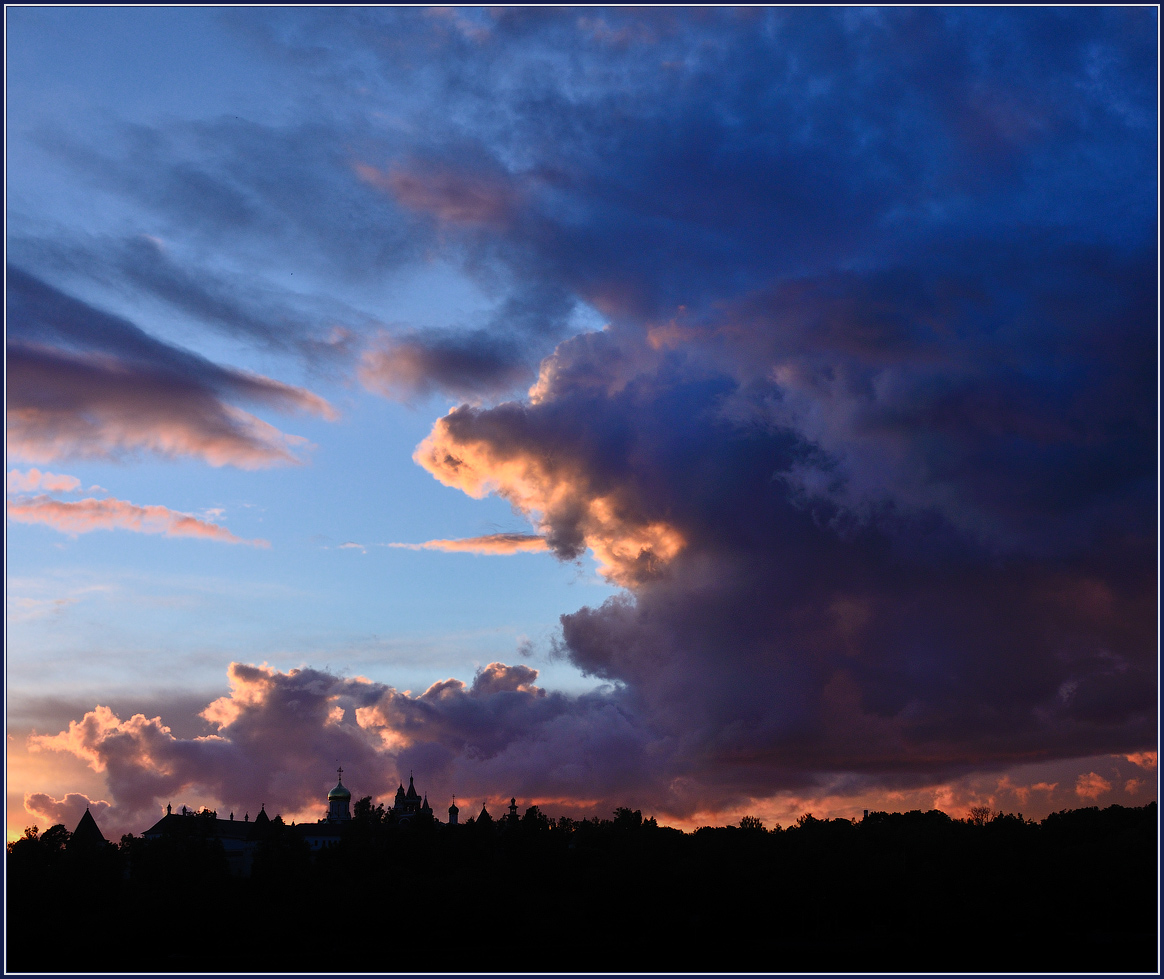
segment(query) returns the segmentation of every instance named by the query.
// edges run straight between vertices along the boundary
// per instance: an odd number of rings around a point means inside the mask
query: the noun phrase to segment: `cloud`
[[[81,485],[79,478],[66,475],[59,475],[32,468],[27,473],[23,473],[18,470],[10,470],[7,474],[7,492],[21,494],[40,489],[50,492],[72,492],[78,490]]]
[[[110,498],[100,500],[92,498],[75,501],[60,501],[43,494],[28,498],[8,499],[7,504],[8,519],[24,523],[43,523],[59,531],[73,536],[98,530],[120,529],[149,534],[161,534],[172,537],[196,537],[236,544],[242,543],[269,548],[269,542],[262,540],[243,540],[224,527],[159,505],[138,506],[126,501]]]
[[[500,533],[469,538],[446,540],[432,540],[418,544],[392,543],[387,546],[417,550],[423,549],[480,554],[512,554],[522,552],[538,552],[547,550],[545,539],[537,535],[517,533]]]
[[[549,548],[563,559],[574,559],[589,547],[599,561],[602,574],[623,585],[649,576],[681,550],[685,542],[681,533],[666,520],[646,518],[630,492],[623,491],[612,481],[593,480],[579,454],[584,454],[591,446],[570,446],[570,440],[579,434],[562,425],[558,433],[564,439],[554,452],[542,451],[538,443],[550,434],[538,424],[539,412],[509,402],[486,413],[466,406],[453,410],[437,423],[429,437],[417,449],[413,458],[446,485],[460,489],[477,499],[495,491],[534,522]]]
[[[382,335],[363,352],[358,376],[366,388],[385,397],[407,402],[424,397],[436,391],[455,397],[476,399],[508,392],[532,378],[532,370],[526,362],[526,354],[512,342],[483,330],[463,334],[431,331],[401,336]]]
[[[1125,756],[1128,761],[1144,769],[1154,769],[1157,765],[1157,751],[1144,751],[1142,752],[1136,752]]]
[[[1072,803],[1069,788],[1057,793],[1059,783],[1075,784],[1078,797],[1095,798],[1111,786],[1088,768],[1097,758],[1020,764],[1001,779],[987,772],[968,772],[948,781],[849,773],[823,778],[785,778],[783,789],[773,792],[771,780],[751,779],[764,792],[744,792],[742,774],[759,761],[755,757],[699,758],[685,736],[669,737],[647,725],[640,699],[626,688],[609,687],[575,697],[539,687],[537,669],[495,662],[480,668],[470,682],[448,677],[413,695],[382,683],[305,668],[286,671],[234,662],[229,669],[230,691],[199,711],[208,733],[199,736],[177,737],[162,717],[136,713],[124,719],[108,707],[98,706],[56,734],[30,736],[29,750],[58,752],[81,760],[102,777],[109,802],[101,826],[113,833],[140,832],[156,819],[166,802],[254,813],[262,802],[286,819],[314,820],[324,811],[326,791],[334,784],[333,765],[342,764],[353,795],[388,801],[406,771],[416,771],[418,788],[431,799],[516,796],[526,804],[545,804],[555,814],[591,815],[629,804],[692,827],[750,811],[786,824],[803,812],[849,816],[855,807],[924,808],[936,805],[959,817],[970,805],[1037,806],[1045,813]]]
[[[100,824],[103,816],[111,807],[111,803],[104,800],[90,800],[87,796],[77,793],[67,793],[63,799],[58,800],[45,793],[26,793],[24,799],[24,808],[33,815],[42,817],[48,825],[62,824],[70,831],[74,830],[87,809]]]
[[[315,370],[329,363],[345,365],[355,352],[358,329],[368,320],[341,303],[280,291],[253,274],[232,276],[210,270],[182,248],[183,240],[165,241],[153,235],[112,236],[63,238],[18,236],[11,243],[9,253],[17,263],[52,272],[55,277],[81,278],[159,300],[215,331],[273,351],[298,353]]]
[[[1092,772],[1079,776],[1076,782],[1075,791],[1080,798],[1095,800],[1105,793],[1110,791],[1112,787],[1111,783],[1096,773]]]
[[[405,401],[438,392],[467,401],[436,422],[414,459],[447,486],[506,498],[561,560],[591,552],[622,596],[563,616],[559,653],[612,688],[585,701],[501,691],[485,704],[461,681],[443,681],[420,697],[384,691],[347,709],[338,730],[363,709],[372,748],[457,771],[597,798],[632,772],[645,795],[690,808],[860,782],[863,791],[914,792],[986,771],[992,783],[1015,762],[1143,753],[1156,739],[1157,261],[1157,29],[1151,10],[927,8],[729,11],[499,11],[464,20],[403,9],[356,8],[341,13],[237,11],[230,15],[306,95],[282,127],[238,120],[121,127],[107,152],[78,147],[72,135],[41,139],[74,173],[146,210],[152,221],[241,260],[261,249],[359,285],[437,258],[460,268],[500,302],[481,322],[380,334],[366,349],[360,377],[372,391]],[[255,466],[290,461],[298,449],[234,406],[246,398],[279,410],[309,408],[298,396],[149,343],[85,311],[96,332],[43,326],[16,341],[9,439],[33,453],[158,451]],[[135,259],[141,285],[214,319],[218,285],[201,293],[143,245]],[[133,391],[161,372],[177,421],[143,416]],[[574,310],[598,311],[606,329],[569,337]],[[17,277],[9,288],[39,310],[54,298]],[[529,394],[517,397],[532,364],[541,364]],[[52,356],[39,375],[18,359]]]
[[[561,342],[526,401],[453,409],[436,423],[413,457],[440,481],[477,499],[495,492],[528,518],[553,554],[570,561],[588,549],[626,595],[562,616],[562,653],[587,674],[627,686],[641,724],[702,760],[693,779],[720,779],[755,795],[844,771],[933,780],[1029,757],[1080,757],[1152,742],[1155,713],[1152,376],[1152,277],[1142,255],[1032,243],[1000,266],[938,252],[901,269],[805,280],[687,319],[683,344],[653,344],[638,324],[624,322]]]
[[[43,463],[62,458],[118,458],[143,451],[165,456],[196,456],[211,464],[252,469],[300,461],[295,451],[307,445],[303,438],[286,435],[227,400],[254,401],[281,411],[303,411],[334,420],[336,412],[322,397],[268,378],[226,368],[152,338],[132,324],[80,302],[10,266],[8,273],[8,452],[13,456]]]
[[[236,663],[229,670],[231,693],[212,702],[201,714],[215,733],[193,738],[177,738],[161,718],[136,714],[125,720],[100,705],[56,735],[30,736],[29,750],[62,752],[80,759],[104,776],[112,801],[111,825],[125,826],[154,818],[165,802],[187,799],[191,805],[216,803],[236,811],[254,811],[261,801],[287,817],[312,818],[323,808],[330,768],[338,758],[350,776],[353,792],[386,798],[406,769],[424,773],[421,787],[433,798],[494,792],[500,784],[513,794],[553,793],[618,798],[640,784],[648,767],[644,736],[615,697],[589,696],[573,698],[537,688],[534,668],[492,663],[480,670],[470,685],[454,679],[440,681],[416,697],[359,677],[347,678],[312,669],[278,670]]]
[[[399,203],[410,209],[432,215],[440,221],[448,223],[502,227],[511,220],[519,204],[519,196],[509,181],[499,174],[487,174],[472,169],[456,170],[442,164],[417,163],[407,167],[395,167],[386,172],[364,163],[356,163],[355,169],[360,178],[372,186],[391,193]]]

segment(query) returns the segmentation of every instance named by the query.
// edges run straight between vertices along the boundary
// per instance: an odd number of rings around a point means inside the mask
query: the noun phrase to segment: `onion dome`
[[[351,800],[351,793],[342,783],[342,778],[333,789],[329,792],[327,797],[329,801],[336,800]]]

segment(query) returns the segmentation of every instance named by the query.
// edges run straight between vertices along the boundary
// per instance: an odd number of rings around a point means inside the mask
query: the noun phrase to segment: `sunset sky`
[[[410,772],[442,818],[454,792],[464,815],[516,799],[556,815],[605,815],[624,804],[676,826],[859,815],[862,809],[995,807],[1037,818],[1064,807],[1146,804],[1157,792],[1157,11],[1153,8],[379,9],[7,7],[7,832],[77,821],[88,804],[108,838],[145,830],[170,804],[316,820],[340,763],[353,794],[386,801]]]

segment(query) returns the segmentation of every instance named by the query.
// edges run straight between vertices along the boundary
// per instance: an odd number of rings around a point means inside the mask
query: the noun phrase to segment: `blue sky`
[[[1142,8],[633,10],[9,8],[7,20],[8,652],[8,827],[77,818],[87,801],[117,828],[139,831],[164,804],[244,806],[255,793],[306,819],[339,754],[358,795],[390,793],[407,768],[437,797],[519,796],[565,813],[632,803],[680,824],[760,814],[983,804],[1034,811],[1090,802],[1137,804],[1155,797],[1156,12]]]

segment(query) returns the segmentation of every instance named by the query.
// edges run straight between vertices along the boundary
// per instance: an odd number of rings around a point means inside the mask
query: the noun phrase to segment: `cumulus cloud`
[[[640,789],[651,773],[646,736],[616,695],[569,697],[536,687],[537,670],[493,662],[479,671],[470,684],[449,678],[414,696],[360,677],[348,678],[309,668],[283,672],[267,667],[233,663],[229,671],[231,691],[201,712],[214,733],[192,738],[177,738],[159,716],[133,715],[126,720],[100,705],[56,735],[34,735],[28,740],[31,751],[60,751],[81,759],[105,778],[118,826],[153,818],[168,800],[189,799],[191,805],[215,802],[238,811],[253,811],[264,800],[270,810],[312,819],[322,808],[334,759],[343,764],[355,793],[387,797],[406,769],[424,773],[423,789],[433,798],[504,791],[529,797],[550,795],[616,799]]]
[[[92,800],[83,794],[69,793],[59,800],[47,794],[38,792],[24,794],[24,808],[33,815],[41,817],[47,825],[62,824],[70,831],[74,830],[87,809],[99,824],[103,816],[111,807],[111,803],[104,800]]]
[[[1128,761],[1144,769],[1152,769],[1157,767],[1157,751],[1145,751],[1143,752],[1136,752],[1125,756]]]
[[[588,547],[599,561],[601,573],[623,585],[648,577],[680,551],[685,543],[682,533],[665,519],[650,519],[630,490],[587,470],[585,458],[572,457],[570,442],[587,435],[563,425],[556,434],[563,437],[553,452],[538,444],[548,436],[536,411],[510,402],[486,413],[466,406],[455,409],[437,423],[432,433],[417,449],[413,458],[446,485],[460,489],[477,499],[495,491],[534,522],[548,547],[564,559],[574,559]],[[578,447],[583,454],[589,446]]]
[[[74,476],[54,474],[50,472],[43,472],[33,467],[27,473],[23,473],[18,470],[10,470],[7,474],[7,493],[12,494],[24,494],[40,489],[50,492],[72,492],[79,489],[81,485],[80,480]]]
[[[285,434],[229,401],[256,401],[281,411],[303,411],[333,420],[336,411],[323,399],[309,391],[261,376],[226,368],[152,338],[131,323],[91,307],[12,267],[8,269],[8,452],[12,456],[42,463],[63,458],[118,458],[143,451],[168,457],[194,455],[215,466],[228,465],[251,469],[296,462],[307,440]]]
[[[1013,270],[948,266],[940,255],[907,271],[802,284],[692,321],[681,343],[651,343],[650,334],[626,323],[564,341],[545,363],[529,399],[488,408],[461,406],[440,419],[413,457],[439,480],[476,498],[495,492],[528,517],[555,555],[569,560],[590,549],[607,577],[630,593],[562,617],[562,651],[581,670],[632,690],[646,727],[678,740],[706,762],[700,773],[757,792],[842,770],[947,777],[980,765],[1008,766],[1022,756],[1071,757],[1152,742],[1154,726],[1153,498],[1150,371],[1151,278],[1140,256],[1107,255],[1108,271],[1093,275],[1069,248],[1029,292],[1014,294]],[[1039,370],[1043,338],[1059,330],[1056,355],[1078,365],[1069,375]],[[1100,335],[1114,340],[1102,355],[1093,346]],[[1028,363],[1031,375],[1016,376],[1009,363]],[[994,317],[1013,326],[987,330]]]
[[[1102,795],[1110,791],[1112,787],[1110,782],[1093,771],[1077,778],[1075,789],[1076,794],[1082,799],[1096,800]]]
[[[158,505],[139,506],[129,502],[113,498],[100,499],[90,498],[74,501],[61,501],[42,495],[7,500],[7,515],[10,520],[25,523],[41,523],[73,536],[98,530],[122,529],[142,533],[179,537],[196,537],[236,544],[242,543],[269,548],[269,542],[260,539],[244,540],[220,525]]]
[[[522,552],[538,552],[548,550],[545,540],[537,535],[517,533],[499,533],[476,537],[446,540],[442,539],[432,540],[417,544],[401,543],[392,543],[388,546],[418,550],[422,549],[481,554],[512,554]]]

